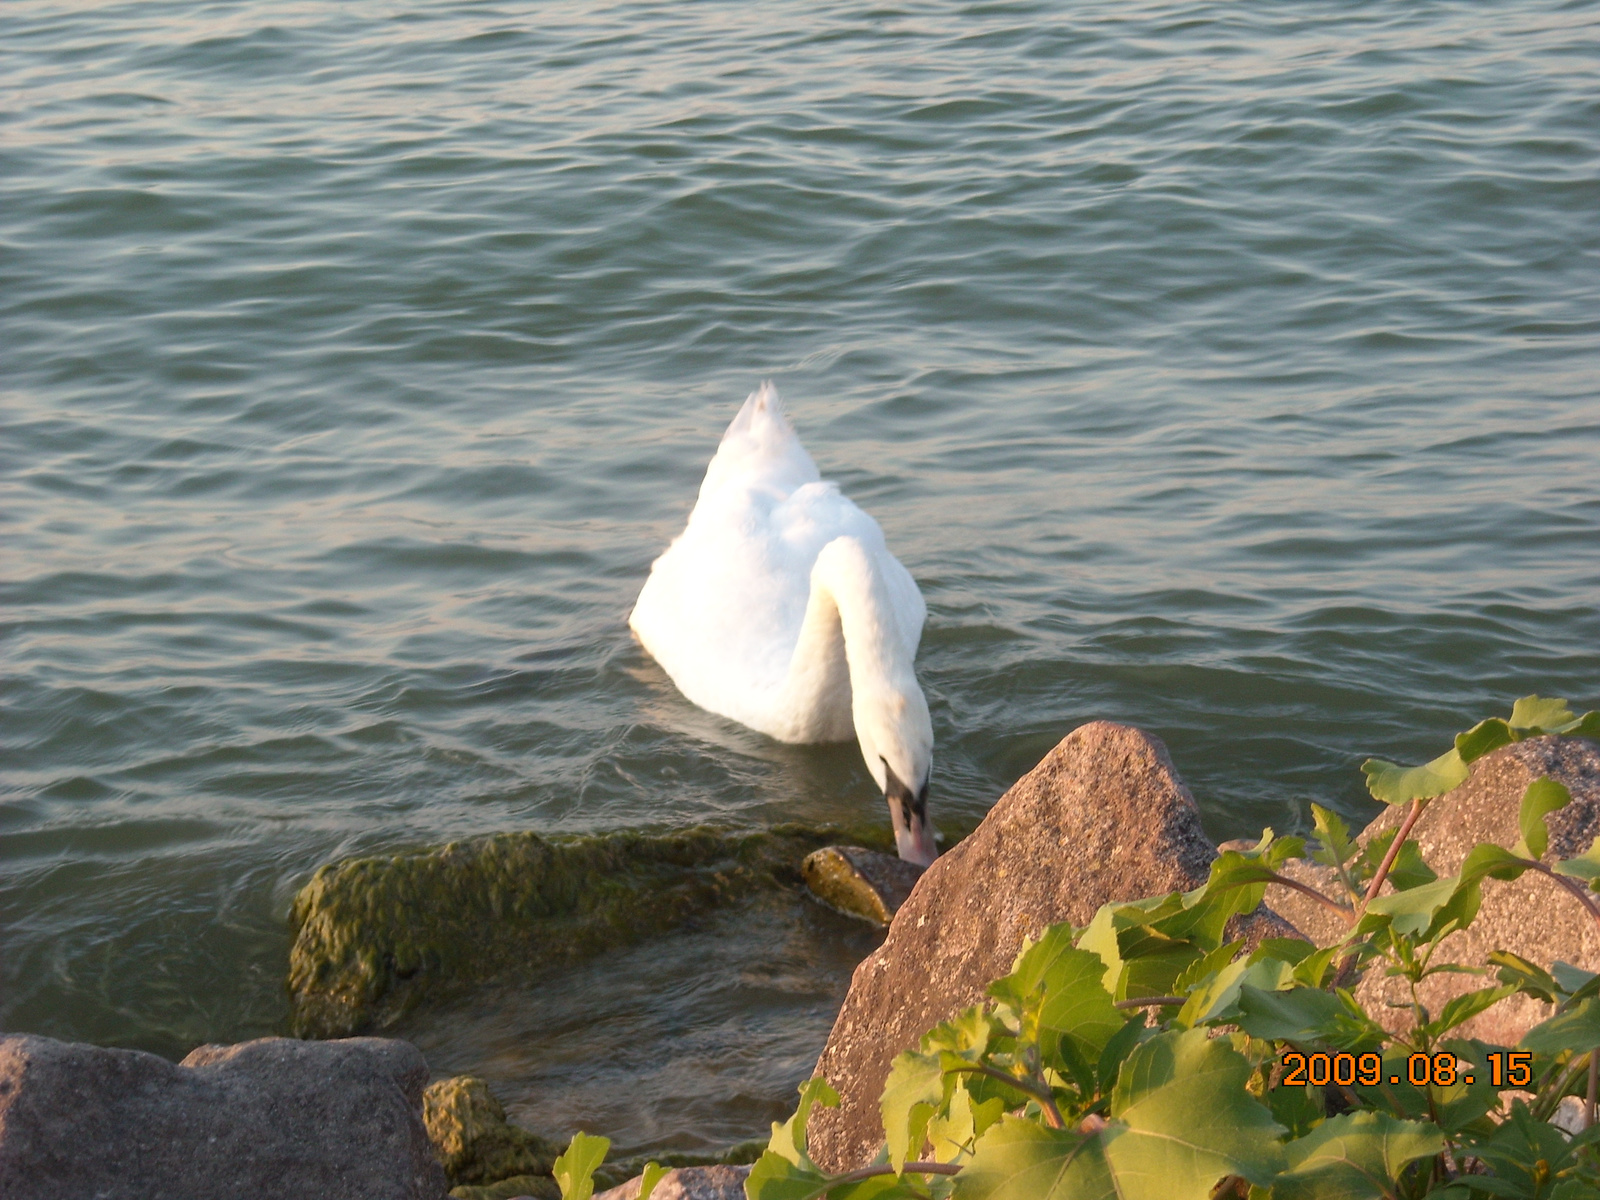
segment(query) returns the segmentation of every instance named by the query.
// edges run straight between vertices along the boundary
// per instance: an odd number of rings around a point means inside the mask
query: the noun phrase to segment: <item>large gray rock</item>
[[[321,1043],[270,1038],[229,1046],[202,1046],[176,1065],[153,1054],[70,1043],[29,1035],[0,1035],[0,1195],[7,1200],[306,1200],[441,1200],[446,1182],[420,1119],[420,1102],[428,1071],[420,1052],[405,1042],[368,1038]]]
[[[1545,774],[1564,783],[1572,795],[1571,803],[1547,819],[1551,842],[1543,860],[1553,862],[1583,854],[1600,834],[1600,748],[1590,741],[1549,736],[1506,746],[1474,762],[1467,782],[1429,803],[1412,831],[1425,860],[1443,876],[1458,871],[1467,853],[1481,840],[1511,847],[1520,837],[1518,821],[1522,796],[1531,782]],[[1516,881],[1485,880],[1482,906],[1471,928],[1445,938],[1435,960],[1487,966],[1489,952],[1504,948],[1547,968],[1553,961],[1565,961],[1589,970],[1600,970],[1600,931],[1575,899],[1543,875],[1531,871]],[[1461,1035],[1501,1044],[1515,1044],[1527,1029],[1550,1015],[1549,1007],[1523,995],[1502,1001],[1461,1027]],[[1410,1024],[1410,998],[1408,984],[1374,969],[1363,978],[1354,993],[1370,1013],[1394,1031]],[[1286,888],[1270,888],[1268,901],[1311,940],[1326,944],[1343,935],[1339,918],[1317,903]],[[1434,1014],[1453,996],[1485,986],[1484,976],[1445,973],[1426,978],[1418,988],[1421,1002]],[[1294,862],[1283,872],[1334,896],[1340,895],[1332,871],[1308,862]],[[1359,842],[1397,828],[1405,816],[1404,808],[1384,810],[1359,836]]]
[[[841,1093],[840,1108],[814,1110],[809,1127],[811,1154],[820,1165],[837,1172],[869,1161],[884,1137],[877,1104],[892,1060],[934,1025],[982,999],[988,983],[1009,972],[1024,939],[1059,921],[1086,924],[1101,905],[1195,887],[1204,881],[1217,851],[1202,830],[1198,810],[1159,740],[1134,728],[1096,721],[1072,732],[1001,798],[974,833],[929,867],[891,924],[883,945],[860,964],[816,1069]],[[1254,936],[1292,932],[1269,914],[1254,923]]]
[[[745,1200],[744,1183],[750,1172],[750,1166],[717,1165],[674,1169],[661,1178],[652,1192],[650,1200]],[[642,1176],[599,1194],[593,1200],[637,1200],[642,1181]]]

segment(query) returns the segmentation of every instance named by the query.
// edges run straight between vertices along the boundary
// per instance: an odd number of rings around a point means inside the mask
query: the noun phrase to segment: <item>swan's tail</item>
[[[763,486],[787,494],[796,488],[820,478],[814,463],[801,444],[787,416],[776,388],[770,381],[765,381],[747,399],[725,432],[702,486],[702,492],[735,477],[759,482]]]
[[[771,444],[781,439],[795,436],[777,389],[770,380],[765,380],[747,399],[723,435],[723,443],[736,436],[747,435],[764,444]]]

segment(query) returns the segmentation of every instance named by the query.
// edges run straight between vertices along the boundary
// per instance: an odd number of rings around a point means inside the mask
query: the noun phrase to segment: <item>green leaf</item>
[[[1541,1054],[1555,1055],[1565,1051],[1583,1053],[1600,1048],[1600,999],[1592,997],[1581,1001],[1571,1008],[1552,1017],[1528,1030],[1518,1044],[1521,1048]]]
[[[1407,839],[1401,846],[1390,868],[1387,878],[1396,890],[1408,890],[1434,881],[1438,877],[1422,858],[1418,845],[1414,839]],[[1399,830],[1391,830],[1373,837],[1363,849],[1359,859],[1360,876],[1370,881],[1381,864]]]
[[[669,1170],[669,1168],[651,1161],[646,1163],[642,1171],[640,1188],[635,1200],[648,1200],[656,1185]]]
[[[1190,891],[1128,903],[1116,902],[1101,906],[1079,938],[1078,948],[1097,954],[1107,966],[1103,984],[1116,1001],[1171,994],[1176,979],[1195,962],[1222,945],[1222,933],[1236,909],[1237,896],[1227,892],[1212,894],[1209,885]]]
[[[1569,1140],[1557,1127],[1533,1117],[1525,1103],[1514,1101],[1509,1117],[1486,1135],[1472,1139],[1468,1152],[1479,1158],[1494,1171],[1494,1177],[1510,1187],[1489,1189],[1492,1194],[1520,1197],[1554,1197],[1562,1195],[1561,1189],[1546,1190],[1554,1176],[1573,1173],[1576,1158],[1583,1146],[1600,1131],[1590,1131]],[[1594,1196],[1594,1183],[1590,1183],[1572,1194],[1578,1196]]]
[[[768,1151],[807,1171],[815,1172],[819,1170],[809,1157],[806,1148],[806,1128],[812,1109],[819,1103],[826,1107],[836,1107],[839,1102],[838,1094],[823,1076],[816,1076],[799,1086],[800,1101],[795,1112],[782,1126],[774,1121]]]
[[[1055,1129],[1008,1115],[979,1139],[974,1156],[956,1180],[957,1200],[1188,1200],[1206,1200],[1219,1179],[1234,1174],[1267,1184],[1283,1161],[1276,1137],[1282,1128],[1244,1089],[1253,1068],[1222,1039],[1211,1040],[1202,1029],[1158,1035],[1134,1050],[1121,1073],[1113,1103],[1113,1119],[1094,1133]]]
[[[1403,935],[1427,938],[1431,930],[1442,928],[1450,920],[1459,921],[1459,927],[1465,927],[1475,915],[1481,898],[1476,881],[1455,877],[1448,877],[1410,889],[1377,897],[1367,904],[1364,917],[1358,927],[1363,933],[1376,924],[1373,919],[1390,923],[1395,930]]]
[[[970,1154],[975,1141],[1004,1114],[1004,1101],[997,1096],[981,1104],[974,1102],[963,1082],[958,1079],[943,1114],[936,1115],[927,1125],[927,1141],[932,1147],[932,1156],[935,1161],[944,1162],[958,1161]],[[896,1164],[890,1158],[897,1171],[903,1170],[903,1162]]]
[[[1007,1114],[977,1142],[975,1154],[957,1178],[955,1194],[958,1200],[1077,1200],[1081,1197],[1111,1198],[1121,1196],[1105,1154],[1104,1132],[1086,1135],[1075,1130],[1058,1130]]]
[[[1470,763],[1492,751],[1518,740],[1507,721],[1501,718],[1491,718],[1481,722],[1470,730],[1455,737],[1455,747],[1463,762]]]
[[[1135,1012],[1126,1022],[1124,1026],[1108,1043],[1101,1055],[1096,1068],[1098,1089],[1102,1094],[1110,1090],[1128,1054],[1149,1034],[1154,1033],[1147,1026],[1143,1012]]]
[[[560,1188],[563,1200],[589,1200],[593,1193],[593,1172],[604,1160],[611,1143],[609,1138],[589,1135],[580,1131],[573,1136],[566,1151],[555,1160],[550,1171]]]
[[[1491,877],[1502,880],[1514,880],[1533,867],[1533,862],[1495,843],[1481,842],[1474,846],[1463,861],[1458,881],[1477,882],[1486,877]]]
[[[1041,1048],[1060,1054],[1069,1048],[1089,1064],[1095,1063],[1112,1037],[1122,1029],[1127,1019],[1126,1014],[1115,1008],[1112,997],[1102,984],[1104,967],[1098,956],[1083,950],[1068,948],[1055,957],[1044,980],[1044,998],[1038,1013]]]
[[[1239,1014],[1235,1020],[1239,1028],[1253,1037],[1274,1041],[1310,1042],[1322,1040],[1335,1029],[1337,1018],[1345,1012],[1344,1003],[1336,994],[1313,987],[1297,987],[1284,991],[1267,991],[1244,984],[1240,990],[1238,1002]]]
[[[1459,753],[1454,748],[1425,765],[1408,769],[1382,760],[1370,759],[1362,764],[1370,793],[1378,800],[1391,804],[1408,804],[1417,799],[1428,800],[1448,792],[1466,779],[1469,772]]]
[[[1571,798],[1568,788],[1546,775],[1529,784],[1522,801],[1519,816],[1521,839],[1516,848],[1516,852],[1530,858],[1541,859],[1548,847],[1548,833],[1545,819],[1548,814],[1567,805]]]
[[[1600,975],[1557,959],[1552,965],[1551,973],[1561,990],[1567,993],[1567,1000],[1576,1000],[1600,990]]]
[[[920,1153],[926,1139],[929,1124],[941,1107],[945,1097],[945,1076],[939,1054],[906,1051],[894,1058],[880,1101],[880,1109],[887,1140],[890,1163],[899,1175],[908,1159]]]
[[[1436,1041],[1446,1033],[1485,1011],[1501,1000],[1516,993],[1519,989],[1514,986],[1503,985],[1476,990],[1458,995],[1447,1001],[1437,1017],[1425,1026],[1428,1036]]]
[[[1586,880],[1593,889],[1597,880],[1600,880],[1600,837],[1597,836],[1583,856],[1558,862],[1553,868],[1555,873],[1566,876]]]
[[[1325,1100],[1321,1089],[1310,1085],[1282,1085],[1268,1089],[1266,1100],[1275,1120],[1287,1128],[1293,1137],[1302,1137],[1326,1117]]]
[[[1124,1065],[1114,1090],[1111,1113],[1128,1127],[1109,1141],[1108,1156],[1125,1195],[1207,1196],[1212,1185],[1225,1175],[1237,1174],[1257,1184],[1267,1184],[1282,1162],[1276,1138],[1282,1131],[1266,1108],[1245,1090],[1253,1066],[1223,1039],[1211,1039],[1204,1029],[1162,1033],[1135,1048]]]
[[[1566,700],[1545,698],[1531,695],[1515,701],[1509,723],[1515,730],[1524,731],[1524,736],[1547,732],[1557,732],[1575,723],[1574,715],[1567,707]]]
[[[1272,1200],[1384,1200],[1397,1194],[1395,1180],[1410,1162],[1439,1153],[1444,1147],[1444,1136],[1438,1128],[1425,1122],[1400,1120],[1381,1112],[1349,1112],[1331,1118],[1284,1148],[1291,1168],[1277,1179],[1272,1189]]]
[[[1551,975],[1529,960],[1504,950],[1494,950],[1488,956],[1489,963],[1498,967],[1497,977],[1501,982],[1547,1003],[1556,1003],[1563,989]]]
[[[745,1183],[745,1194],[748,1200],[813,1200],[828,1191],[831,1182],[829,1177],[814,1168],[802,1167],[781,1154],[769,1149],[754,1163]]]
[[[1472,1064],[1472,1084],[1465,1082],[1465,1072],[1461,1073],[1454,1084],[1417,1086],[1409,1082],[1409,1050],[1394,1045],[1383,1054],[1378,1085],[1355,1084],[1351,1089],[1363,1103],[1377,1109],[1386,1109],[1394,1116],[1409,1119],[1434,1119],[1446,1134],[1453,1135],[1476,1122],[1498,1104],[1498,1093],[1491,1083],[1483,1044],[1463,1039],[1450,1039],[1441,1048]]]
[[[1338,814],[1313,802],[1311,807],[1319,848],[1310,855],[1314,861],[1337,869],[1357,853],[1357,847],[1349,835],[1349,826]]]
[[[1325,986],[1328,971],[1335,957],[1341,953],[1341,947],[1337,944],[1323,948],[1308,956],[1294,967],[1294,982],[1316,988]]]

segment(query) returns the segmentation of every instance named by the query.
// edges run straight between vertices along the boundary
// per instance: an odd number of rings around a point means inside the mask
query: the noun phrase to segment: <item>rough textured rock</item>
[[[428,1070],[420,1053],[407,1043],[374,1038],[314,1044],[273,1037],[232,1046],[201,1046],[178,1065],[148,1053],[83,1045],[27,1035],[0,1035],[0,1195],[9,1200],[83,1200],[92,1196],[124,1200],[304,1200],[441,1200],[446,1183],[421,1121],[419,1105]]]
[[[828,846],[813,852],[802,862],[802,877],[814,895],[825,904],[845,914],[858,917],[880,926],[887,926],[913,889],[923,870],[920,866],[894,856],[854,846]]]
[[[531,833],[510,833],[408,854],[348,860],[323,866],[296,896],[289,921],[294,935],[288,978],[294,1031],[302,1037],[333,1037],[383,1027],[396,1019],[431,988],[474,983],[569,962],[669,929],[690,917],[762,888],[799,882],[796,864],[813,849],[834,840],[872,841],[854,831],[786,826],[760,832],[695,829],[660,835],[626,833],[548,840]]]
[[[834,1171],[855,1168],[870,1159],[883,1138],[877,1105],[890,1062],[932,1026],[982,998],[988,983],[1009,971],[1024,938],[1063,920],[1085,925],[1101,905],[1200,885],[1216,852],[1202,830],[1198,810],[1158,740],[1136,729],[1098,721],[1072,732],[1001,798],[975,832],[929,867],[892,922],[883,945],[856,968],[852,985],[816,1067],[842,1095],[840,1108],[814,1111],[809,1128],[811,1153],[819,1164]]]
[[[565,1147],[507,1122],[504,1109],[483,1080],[470,1076],[460,1076],[431,1083],[422,1095],[423,1122],[451,1185],[492,1183],[515,1176],[549,1176],[552,1165]]]
[[[1469,779],[1451,792],[1430,802],[1412,831],[1425,859],[1440,875],[1455,873],[1474,844],[1489,840],[1510,847],[1519,839],[1518,815],[1523,794],[1530,782],[1546,774],[1564,783],[1572,794],[1571,803],[1547,819],[1551,842],[1544,861],[1551,862],[1583,854],[1600,834],[1600,747],[1584,739],[1541,737],[1504,747],[1474,762]],[[1532,872],[1513,882],[1485,880],[1481,910],[1470,928],[1444,940],[1438,958],[1481,967],[1495,948],[1509,950],[1546,967],[1557,959],[1591,970],[1600,969],[1600,933],[1576,900],[1542,875]],[[1530,1026],[1548,1017],[1549,1007],[1525,996],[1506,999],[1460,1028],[1464,1036],[1513,1045]],[[1283,888],[1273,888],[1268,898],[1273,907],[1312,940],[1331,941],[1343,932],[1337,917],[1310,900]],[[1410,1002],[1405,982],[1370,971],[1355,992],[1373,1015],[1397,1029],[1410,1017],[1389,1004]],[[1427,978],[1418,990],[1423,1003],[1435,1014],[1450,997],[1485,985],[1482,977],[1448,973]],[[1296,862],[1285,873],[1337,896],[1332,871],[1307,862]],[[1362,841],[1400,826],[1405,810],[1393,807],[1380,814],[1358,837]]]
[[[673,1169],[660,1179],[651,1194],[651,1200],[744,1200],[744,1183],[750,1171],[750,1166],[717,1165]],[[636,1200],[643,1178],[635,1178],[619,1186],[599,1194],[594,1200]]]

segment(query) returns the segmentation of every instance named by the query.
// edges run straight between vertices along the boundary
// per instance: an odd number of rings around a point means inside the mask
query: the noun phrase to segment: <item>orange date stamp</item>
[[[1445,1050],[1434,1054],[1414,1053],[1406,1058],[1402,1075],[1398,1058],[1389,1060],[1387,1078],[1384,1058],[1375,1052],[1359,1054],[1286,1050],[1280,1060],[1284,1072],[1279,1086],[1378,1086],[1382,1084],[1451,1087],[1459,1083],[1471,1086],[1477,1081],[1480,1068]],[[1524,1051],[1499,1051],[1486,1054],[1487,1080],[1491,1087],[1527,1087],[1532,1081],[1532,1053]]]

